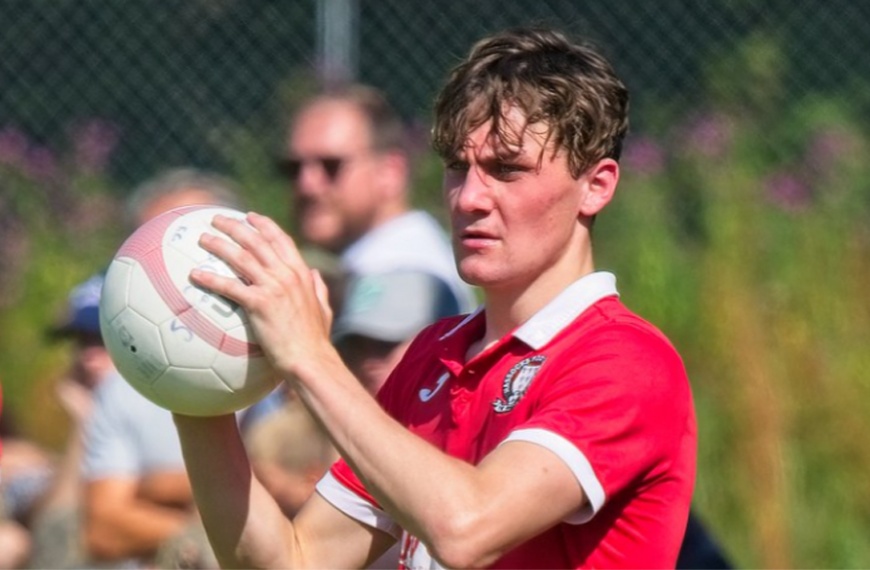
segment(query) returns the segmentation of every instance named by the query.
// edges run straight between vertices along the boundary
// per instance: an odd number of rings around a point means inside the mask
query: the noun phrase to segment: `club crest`
[[[526,392],[533,379],[537,374],[547,357],[542,355],[537,355],[523,360],[512,367],[505,377],[503,383],[503,398],[497,399],[493,402],[493,407],[496,413],[503,413],[508,412],[513,409]]]

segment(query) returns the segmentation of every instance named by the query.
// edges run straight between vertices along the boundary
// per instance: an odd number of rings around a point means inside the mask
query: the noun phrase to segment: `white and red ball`
[[[116,254],[106,274],[99,310],[102,335],[107,349],[120,373],[137,391],[161,407],[186,415],[209,416],[234,412],[255,403],[277,386],[277,379],[253,336],[244,310],[230,300],[193,285],[189,280],[190,270],[199,268],[238,278],[224,262],[200,247],[197,242],[203,233],[221,234],[210,223],[217,213],[244,220],[243,212],[216,206],[189,206],[171,210],[145,223],[126,240]]]

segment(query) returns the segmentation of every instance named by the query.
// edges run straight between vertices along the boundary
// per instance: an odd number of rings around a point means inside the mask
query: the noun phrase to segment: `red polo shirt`
[[[416,434],[451,455],[476,464],[502,442],[517,440],[535,442],[557,454],[575,474],[590,503],[566,520],[505,554],[492,566],[502,568],[673,567],[685,529],[694,482],[696,450],[696,428],[690,389],[682,361],[670,343],[657,329],[625,308],[618,298],[612,274],[594,272],[575,283],[515,331],[467,362],[464,358],[469,346],[484,335],[484,313],[443,320],[419,334],[377,398],[388,413]],[[399,530],[387,513],[381,510],[346,464],[339,460],[318,486],[318,491],[335,506],[361,522],[397,534]],[[408,567],[429,566],[427,548],[412,537],[404,535],[402,563]]]

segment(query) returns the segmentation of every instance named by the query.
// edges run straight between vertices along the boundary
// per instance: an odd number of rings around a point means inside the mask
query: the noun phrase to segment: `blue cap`
[[[99,311],[99,302],[104,279],[103,273],[92,276],[91,278],[73,288],[69,295],[67,316],[61,323],[50,330],[51,335],[57,337],[67,337],[71,336],[100,334]]]

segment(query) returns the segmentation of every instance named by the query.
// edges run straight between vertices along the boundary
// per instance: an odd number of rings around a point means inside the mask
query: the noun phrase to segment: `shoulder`
[[[628,309],[615,297],[609,297],[594,304],[562,332],[544,352],[553,355],[550,378],[556,383],[567,382],[577,390],[591,390],[602,394],[621,395],[629,400],[655,398],[676,398],[681,395],[688,396],[689,384],[682,358],[668,338],[656,327]],[[579,377],[583,382],[576,382]]]
[[[578,319],[573,328],[583,342],[589,344],[590,348],[612,346],[617,345],[621,347],[620,353],[629,354],[637,353],[654,354],[679,358],[678,352],[667,336],[657,327],[629,309],[616,297],[608,297],[598,302],[582,315]]]

